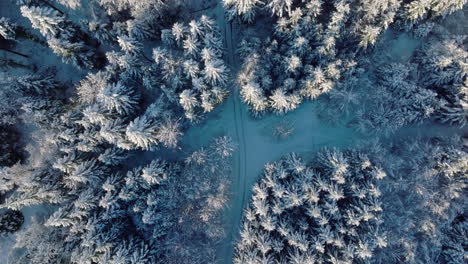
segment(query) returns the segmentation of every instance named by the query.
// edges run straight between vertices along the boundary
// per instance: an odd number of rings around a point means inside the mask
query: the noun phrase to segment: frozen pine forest
[[[468,264],[468,0],[0,0],[0,264],[402,264]]]

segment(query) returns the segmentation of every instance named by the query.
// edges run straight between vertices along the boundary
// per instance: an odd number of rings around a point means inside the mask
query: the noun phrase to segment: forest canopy
[[[1,0],[0,13],[0,263],[121,264],[173,264],[232,263],[238,264],[379,263],[468,263],[467,189],[468,185],[468,53],[467,0],[31,0]]]

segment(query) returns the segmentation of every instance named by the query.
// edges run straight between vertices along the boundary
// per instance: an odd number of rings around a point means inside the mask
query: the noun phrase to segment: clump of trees
[[[151,87],[160,87],[170,102],[176,103],[183,109],[185,117],[191,121],[197,121],[203,113],[210,112],[227,97],[228,92],[226,88],[228,77],[228,69],[224,64],[222,57],[223,53],[223,45],[220,33],[213,20],[204,15],[198,20],[192,20],[187,24],[175,23],[171,29],[166,29],[162,30],[161,37],[164,45],[153,50],[153,58],[155,64],[151,71],[162,73],[159,76],[155,75],[149,76],[147,85]]]
[[[254,185],[251,203],[245,211],[239,241],[237,242],[234,263],[288,262],[287,263],[341,262],[370,261],[376,251],[386,247],[388,242],[386,235],[380,228],[382,211],[378,183],[386,174],[364,154],[358,151],[340,151],[336,149],[326,149],[319,152],[315,161],[308,166],[297,154],[291,154],[280,160],[266,165],[262,178]]]
[[[100,67],[99,53],[96,52],[96,44],[80,27],[69,20],[67,20],[64,14],[48,6],[40,5],[37,3],[33,2],[21,6],[20,8],[22,15],[30,20],[32,27],[38,29],[43,36],[47,39],[48,46],[57,54],[61,56],[64,62],[73,64],[80,68],[84,68],[91,69]]]
[[[447,244],[454,239],[450,233],[450,226],[462,219],[466,211],[467,187],[468,153],[463,140],[457,137],[450,138],[418,138],[414,139],[406,138],[383,144],[376,144],[372,147],[366,147],[370,156],[374,157],[388,175],[381,183],[381,200],[383,211],[384,228],[388,235],[388,248],[376,255],[375,262],[389,262],[393,259],[399,262],[410,263],[421,261],[429,263],[444,263],[444,259],[448,257]],[[454,264],[461,257],[454,257],[460,253],[453,253]],[[463,242],[454,240],[455,244]]]
[[[18,234],[15,247],[23,249],[16,252],[14,263],[31,263],[57,261],[87,262],[91,260],[96,263],[148,263],[177,261],[179,263],[195,263],[209,259],[215,260],[215,244],[224,237],[224,228],[222,220],[222,212],[228,199],[229,191],[230,159],[234,150],[234,145],[228,137],[216,138],[210,146],[191,153],[184,160],[169,161],[157,159],[142,167],[134,167],[127,171],[122,164],[129,161],[123,158],[107,162],[101,157],[110,150],[103,148],[89,152],[72,151],[51,163],[43,163],[39,168],[30,165],[16,166],[2,172],[2,186],[9,186],[15,189],[14,193],[8,197],[2,207],[18,209],[35,204],[54,204],[57,209],[53,214],[42,220],[39,219]]]
[[[442,104],[441,108],[436,115],[441,122],[464,127],[468,121],[468,71],[466,68],[466,63],[468,59],[468,53],[464,47],[466,36],[461,36],[449,34],[443,29],[439,29],[439,31],[432,35],[419,51],[418,55],[415,59],[420,70],[421,80],[421,84],[428,89],[436,92],[442,99]]]
[[[415,55],[409,63],[393,63],[389,65],[382,65],[377,76],[378,89],[369,86],[365,91],[367,95],[366,107],[357,114],[358,127],[365,131],[393,131],[406,124],[413,124],[429,119],[435,119],[439,122],[462,127],[466,126],[468,118],[467,93],[466,87],[467,77],[467,72],[463,65],[467,59],[468,54],[462,47],[462,39],[455,35],[448,34],[444,28],[425,39],[426,43],[416,51]]]
[[[354,149],[343,150],[325,149],[319,151],[315,159],[307,164],[296,154],[290,154],[280,160],[267,164],[261,178],[253,187],[252,199],[244,212],[240,234],[235,249],[234,263],[286,262],[291,263],[353,263],[357,262],[374,263],[408,263],[423,262],[428,263],[463,262],[465,258],[466,213],[468,153],[460,138],[416,138],[382,142],[368,142]]]
[[[446,3],[442,1],[427,1],[421,6],[418,1],[403,2],[361,1],[263,1],[256,0],[252,1],[223,1],[231,17],[238,17],[249,22],[254,22],[255,12],[272,13],[274,26],[272,36],[263,40],[249,36],[241,42],[238,53],[244,60],[241,70],[237,77],[241,97],[255,115],[267,112],[286,113],[295,109],[306,99],[314,100],[319,97],[331,97],[330,101],[338,100],[337,106],[341,109],[334,112],[328,116],[335,116],[347,110],[349,105],[358,102],[357,93],[352,87],[360,86],[360,79],[370,77],[362,74],[366,71],[372,71],[374,65],[367,65],[366,60],[372,48],[380,41],[382,35],[391,25],[395,29],[413,29],[421,37],[427,36],[432,29],[435,22],[439,22],[441,18],[463,8],[466,1],[458,1]],[[461,123],[452,119],[459,119],[461,104],[451,99],[448,104],[457,104],[456,109],[445,110],[445,117],[448,122]],[[414,7],[421,7],[417,13]],[[416,91],[424,94],[429,92],[423,91]],[[447,72],[439,76],[451,73]]]
[[[366,106],[359,109],[350,123],[359,131],[370,133],[390,134],[402,127],[406,125],[422,123],[432,117],[436,112],[440,111],[441,106],[441,102],[436,92],[423,88],[415,77],[417,72],[410,64],[395,63],[380,65],[376,74],[376,82],[368,82],[363,85],[362,93],[367,95],[361,97]],[[332,103],[332,105],[344,101],[340,100],[341,101]],[[339,115],[338,111],[331,112]],[[333,100],[333,97],[328,100]]]

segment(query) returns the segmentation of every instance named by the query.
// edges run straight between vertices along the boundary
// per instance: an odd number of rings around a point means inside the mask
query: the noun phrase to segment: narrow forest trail
[[[237,149],[235,153],[235,157],[232,176],[232,189],[231,205],[228,209],[226,222],[227,226],[226,230],[227,234],[226,238],[223,242],[219,251],[220,257],[222,263],[231,263],[232,258],[233,246],[238,232],[243,210],[247,197],[246,189],[248,189],[247,182],[247,156],[249,152],[246,142],[246,132],[244,126],[245,119],[248,118],[245,107],[243,107],[238,94],[238,88],[235,84],[235,77],[239,67],[239,61],[236,56],[237,38],[237,27],[236,23],[232,21],[228,21],[224,13],[224,9],[221,0],[216,7],[215,11],[220,29],[223,35],[225,48],[225,60],[230,69],[231,78],[230,83],[230,87],[231,95],[228,104],[232,109],[231,114],[234,127],[234,140],[237,144]]]

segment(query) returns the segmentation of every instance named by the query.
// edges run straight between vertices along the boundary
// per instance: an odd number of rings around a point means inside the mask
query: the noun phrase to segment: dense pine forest
[[[468,0],[0,0],[0,221],[0,263],[11,264],[232,264],[393,264],[466,264],[468,260]]]

